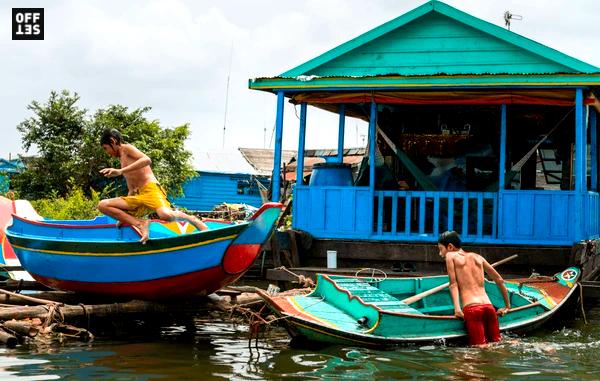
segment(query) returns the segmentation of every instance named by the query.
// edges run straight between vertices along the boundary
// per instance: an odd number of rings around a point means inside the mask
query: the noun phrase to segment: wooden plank
[[[397,226],[398,220],[397,216],[398,212],[398,202],[399,200],[397,192],[393,192],[391,199],[392,203],[392,211],[391,230],[390,230],[393,234],[397,234],[398,231]]]
[[[467,194],[465,194],[464,196],[463,194],[462,217],[462,235],[466,237],[467,236],[469,235],[468,228],[468,217],[469,203],[469,199]]]
[[[377,197],[378,203],[377,224],[377,230],[378,234],[381,234],[383,230],[383,211],[384,197],[382,192],[377,192],[378,196]]]
[[[451,195],[448,198],[448,214],[447,219],[448,217],[448,222],[447,227],[448,225],[448,231],[453,231],[454,229],[454,197],[455,196]]]
[[[419,199],[419,234],[424,234],[425,232],[425,208],[426,202],[425,204],[426,199],[424,196],[420,196]]]
[[[412,197],[408,194],[405,198],[405,233],[406,235],[410,235],[411,231],[411,222],[412,202]]]
[[[477,234],[478,238],[483,236],[483,221],[484,217],[483,198],[483,194],[479,193],[477,197]]]
[[[439,229],[439,223],[440,217],[439,213],[440,205],[440,200],[439,195],[436,194],[434,197],[434,201],[433,222],[433,232],[434,236],[438,236],[440,234]]]

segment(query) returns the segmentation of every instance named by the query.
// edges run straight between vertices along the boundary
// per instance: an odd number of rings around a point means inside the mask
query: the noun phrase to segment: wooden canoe
[[[407,298],[448,282],[448,276],[376,279],[318,274],[316,289],[303,295],[287,296],[271,295],[261,290],[260,294],[267,304],[282,320],[291,336],[321,342],[341,344],[373,346],[391,346],[406,343],[432,342],[439,340],[466,337],[463,320],[453,316],[453,307],[450,295],[447,289],[428,296],[410,305],[401,301]],[[522,331],[537,327],[553,315],[575,291],[581,270],[571,267],[552,277],[540,277],[510,280],[506,281],[512,307],[506,315],[499,317],[500,331]],[[499,308],[504,306],[503,299],[495,283],[486,281],[486,290],[494,306]]]
[[[60,290],[146,299],[164,299],[210,293],[236,280],[246,272],[260,252],[262,244],[268,239],[280,213],[282,205],[278,203],[269,203],[263,205],[249,220],[241,223],[233,223],[214,221],[206,222],[210,230],[198,231],[188,223],[154,221],[150,223],[150,240],[144,244],[140,243],[137,231],[128,226],[118,228],[114,222],[108,223],[104,217],[89,221],[35,221],[13,215],[13,224],[6,228],[5,234],[21,264],[35,280],[49,287]]]

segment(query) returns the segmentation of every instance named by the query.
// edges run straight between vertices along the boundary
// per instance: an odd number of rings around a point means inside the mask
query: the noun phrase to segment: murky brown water
[[[498,346],[484,350],[443,345],[411,346],[385,351],[343,346],[331,346],[319,348],[293,348],[284,330],[279,328],[272,329],[264,340],[258,341],[258,347],[249,348],[247,327],[229,322],[225,317],[209,322],[202,318],[189,325],[165,327],[137,337],[127,337],[117,340],[98,339],[91,344],[73,343],[43,347],[24,346],[13,349],[0,349],[0,380],[43,380],[56,379],[79,380],[96,379],[117,380],[189,379],[279,380],[283,378],[299,379],[370,380],[415,379],[465,380],[478,379],[509,380],[600,380],[600,310],[588,311],[588,325],[577,319],[554,323],[554,327],[542,329],[525,337],[516,337]]]

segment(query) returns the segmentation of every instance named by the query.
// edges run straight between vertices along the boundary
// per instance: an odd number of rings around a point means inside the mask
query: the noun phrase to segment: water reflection
[[[183,324],[175,324],[153,330],[143,327],[140,335],[134,337],[129,335],[122,340],[99,340],[90,344],[70,343],[62,346],[28,347],[0,351],[0,380],[100,379],[138,380],[171,379],[278,380],[282,379],[347,380],[380,380],[407,379],[470,380],[490,379],[497,380],[600,380],[600,371],[596,366],[600,357],[600,328],[597,324],[584,325],[576,320],[564,329],[539,331],[534,335],[521,338],[511,336],[501,344],[481,350],[442,343],[431,345],[401,347],[393,350],[378,350],[341,346],[309,348],[293,348],[285,331],[279,328],[272,329],[264,340],[249,345],[247,326],[230,323],[224,316],[219,319],[189,321]]]

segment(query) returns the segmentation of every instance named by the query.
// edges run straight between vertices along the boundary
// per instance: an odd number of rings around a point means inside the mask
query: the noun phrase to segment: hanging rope
[[[582,316],[584,320],[584,322],[587,326],[588,323],[585,312],[584,308],[583,289],[583,285],[580,283],[578,283],[580,295],[580,305]]]
[[[297,278],[297,283],[306,288],[311,288],[315,286],[314,281],[309,277],[305,277],[307,276],[297,274],[291,271],[284,266],[280,266],[282,267],[275,268],[275,270],[280,270],[284,271],[293,276]]]

